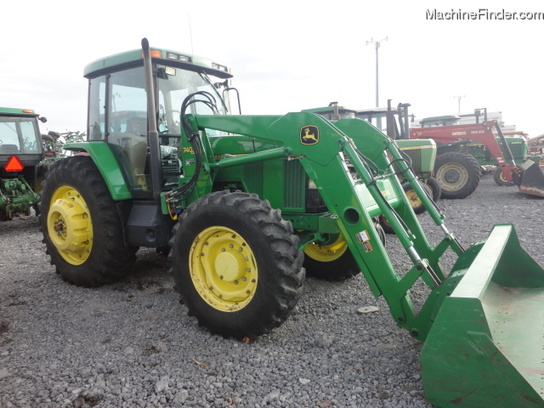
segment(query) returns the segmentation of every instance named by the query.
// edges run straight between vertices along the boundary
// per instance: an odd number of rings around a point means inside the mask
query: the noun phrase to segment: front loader
[[[346,278],[362,272],[375,296],[383,296],[396,323],[425,344],[421,353],[423,383],[428,400],[437,406],[543,407],[543,329],[527,323],[542,314],[544,295],[544,270],[521,249],[512,225],[496,226],[488,239],[465,250],[445,225],[444,217],[425,193],[395,142],[370,124],[358,118],[331,120],[307,111],[268,116],[228,115],[229,73],[225,66],[173,51],[151,49],[144,38],[141,51],[133,51],[97,61],[84,70],[89,82],[89,141],[64,146],[77,153],[51,166],[43,189],[41,224],[47,251],[61,276],[76,285],[91,287],[113,282],[129,272],[139,246],[163,249],[168,243],[176,286],[190,314],[211,331],[226,337],[251,338],[270,331],[286,320],[301,296],[306,269]],[[435,247],[429,243],[398,180],[405,178],[420,195],[432,219],[444,237]],[[395,270],[382,241],[383,237],[374,218],[385,216],[406,252],[406,270]],[[416,284],[430,288],[425,304],[415,307],[410,294]],[[450,272],[442,269],[440,261],[447,250],[457,258]]]

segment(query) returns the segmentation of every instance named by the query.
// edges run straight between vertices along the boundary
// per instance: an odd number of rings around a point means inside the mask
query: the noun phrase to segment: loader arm
[[[207,128],[278,143],[282,146],[258,152],[206,162],[204,173],[210,177],[221,168],[281,157],[291,160],[298,160],[310,178],[315,184],[330,213],[329,217],[335,220],[339,229],[375,296],[383,295],[396,322],[409,330],[412,335],[423,340],[432,322],[432,315],[437,309],[435,303],[441,300],[440,296],[430,296],[425,306],[417,314],[409,295],[410,289],[420,277],[434,290],[445,281],[445,276],[439,265],[439,259],[448,248],[460,254],[463,250],[454,237],[448,232],[443,223],[443,217],[425,194],[395,143],[368,123],[357,119],[349,119],[332,122],[310,112],[288,113],[283,116],[212,116],[198,115],[189,117],[194,130],[202,135],[203,156],[208,159],[212,157],[205,133]],[[444,230],[445,237],[435,248],[431,247],[420,227],[400,184],[397,173],[402,173],[402,178],[408,180],[424,200],[434,222]],[[413,264],[412,268],[405,273],[396,273],[371,218],[381,213],[387,218]],[[213,183],[202,176],[200,192]],[[196,163],[195,158],[190,155],[183,158],[184,163]],[[192,169],[186,169],[188,178]]]

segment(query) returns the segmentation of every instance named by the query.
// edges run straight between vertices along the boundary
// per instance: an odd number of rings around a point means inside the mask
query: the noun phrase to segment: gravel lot
[[[186,309],[173,289],[173,280],[168,274],[169,265],[165,259],[149,250],[140,251],[134,272],[123,281],[97,289],[84,289],[67,284],[56,274],[45,253],[36,216],[0,223],[0,407],[7,407],[330,407],[432,407],[424,400],[418,361],[421,344],[395,325],[383,299],[374,299],[362,276],[340,283],[329,283],[307,278],[304,295],[285,325],[249,344],[211,335],[186,314]],[[544,201],[520,194],[515,187],[498,187],[487,174],[474,194],[463,200],[440,200],[438,205],[446,211],[448,228],[466,245],[486,238],[495,223],[514,223],[523,246],[543,266],[540,216]],[[424,213],[420,218],[432,241],[441,239],[441,233]],[[396,265],[402,266],[397,242],[391,238],[387,245]],[[363,306],[378,306],[378,311],[366,314],[356,312]]]

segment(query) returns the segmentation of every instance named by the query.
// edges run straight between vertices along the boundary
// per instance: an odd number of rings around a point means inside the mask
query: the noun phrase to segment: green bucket
[[[421,352],[422,380],[428,402],[440,407],[488,407],[497,408],[544,407],[544,271],[521,247],[513,226],[509,225],[496,225],[486,242],[476,245],[473,250],[462,255],[456,265],[471,265],[467,268],[455,270],[454,274],[464,274],[457,286],[444,301],[437,315]]]
[[[527,160],[521,167],[523,171],[522,170],[522,175],[521,182],[519,186],[519,191],[523,193],[540,197],[544,197],[544,175],[539,165],[531,160]]]

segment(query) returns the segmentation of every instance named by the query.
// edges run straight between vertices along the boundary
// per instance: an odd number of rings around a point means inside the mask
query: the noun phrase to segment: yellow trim
[[[431,149],[435,148],[435,146],[430,144],[426,145],[416,146],[398,147],[402,150],[416,150],[427,149]]]

